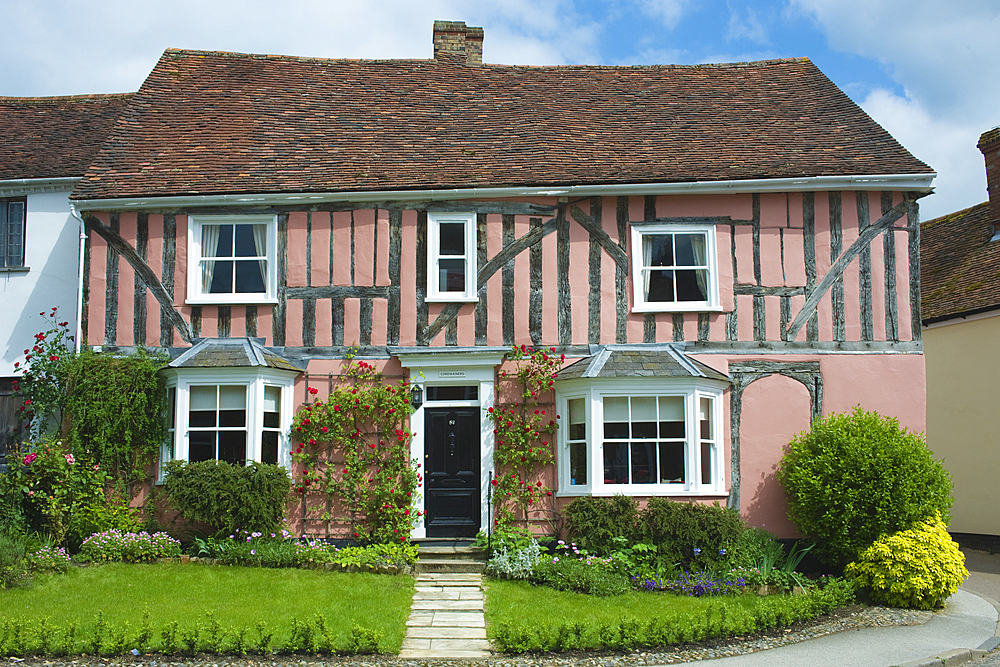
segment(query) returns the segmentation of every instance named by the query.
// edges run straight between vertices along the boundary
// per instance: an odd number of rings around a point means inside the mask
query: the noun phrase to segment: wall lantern
[[[410,401],[411,405],[414,410],[420,408],[423,403],[423,388],[418,384],[412,384],[410,392]]]

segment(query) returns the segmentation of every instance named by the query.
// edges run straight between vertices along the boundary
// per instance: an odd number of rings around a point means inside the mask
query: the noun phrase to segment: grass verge
[[[170,564],[112,564],[73,569],[67,574],[38,579],[31,587],[0,591],[0,655],[88,653],[119,654],[145,642],[141,652],[257,652],[258,647],[267,650],[363,652],[377,636],[377,650],[396,653],[400,648],[413,592],[412,577],[349,573],[329,573],[312,570],[251,568]],[[270,642],[263,642],[260,633],[273,635]],[[74,626],[72,640],[65,635]]]
[[[822,590],[814,590],[806,596],[769,596],[741,595],[729,597],[688,597],[666,593],[630,592],[620,596],[598,597],[530,585],[526,582],[493,580],[488,583],[486,595],[486,615],[488,635],[502,651],[513,653],[591,649],[614,649],[663,646],[727,636],[751,634],[813,618],[833,609],[850,603],[854,598],[853,588],[844,581],[832,581]]]

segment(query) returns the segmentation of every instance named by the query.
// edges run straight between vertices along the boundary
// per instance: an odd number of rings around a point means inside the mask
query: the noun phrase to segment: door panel
[[[426,525],[428,537],[474,537],[480,528],[480,414],[477,408],[425,408],[425,477],[427,498],[426,505],[427,514]]]

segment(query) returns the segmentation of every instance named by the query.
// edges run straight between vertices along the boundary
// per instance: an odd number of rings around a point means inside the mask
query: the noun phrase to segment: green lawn
[[[670,645],[722,636],[750,634],[814,617],[853,600],[853,590],[848,585],[838,584],[797,597],[785,596],[760,597],[752,594],[730,596],[696,597],[636,591],[617,596],[601,597],[534,586],[522,581],[489,580],[486,593],[486,615],[488,634],[502,649],[514,652]]]
[[[260,621],[274,631],[276,645],[288,640],[293,618],[300,622],[322,615],[332,635],[345,636],[354,624],[382,633],[381,649],[397,653],[401,644],[414,588],[412,577],[290,569],[276,569],[170,564],[140,565],[112,564],[73,569],[67,574],[48,577],[29,587],[0,591],[0,624],[6,619],[32,619],[36,623],[46,617],[60,629],[76,619],[80,623],[78,637],[91,635],[99,611],[113,629],[127,622],[134,630],[140,623],[143,610],[148,610],[154,634],[153,649],[159,644],[161,629],[176,620],[182,630],[207,621],[206,612],[211,612],[223,628],[249,628],[249,636]]]

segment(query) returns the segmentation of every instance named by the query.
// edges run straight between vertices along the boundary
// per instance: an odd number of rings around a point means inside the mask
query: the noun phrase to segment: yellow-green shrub
[[[957,588],[969,574],[965,566],[965,557],[947,532],[946,527],[938,513],[909,529],[883,536],[862,552],[857,560],[846,567],[845,574],[855,578],[858,585],[872,590],[874,598],[891,606],[931,609],[956,592]]]

